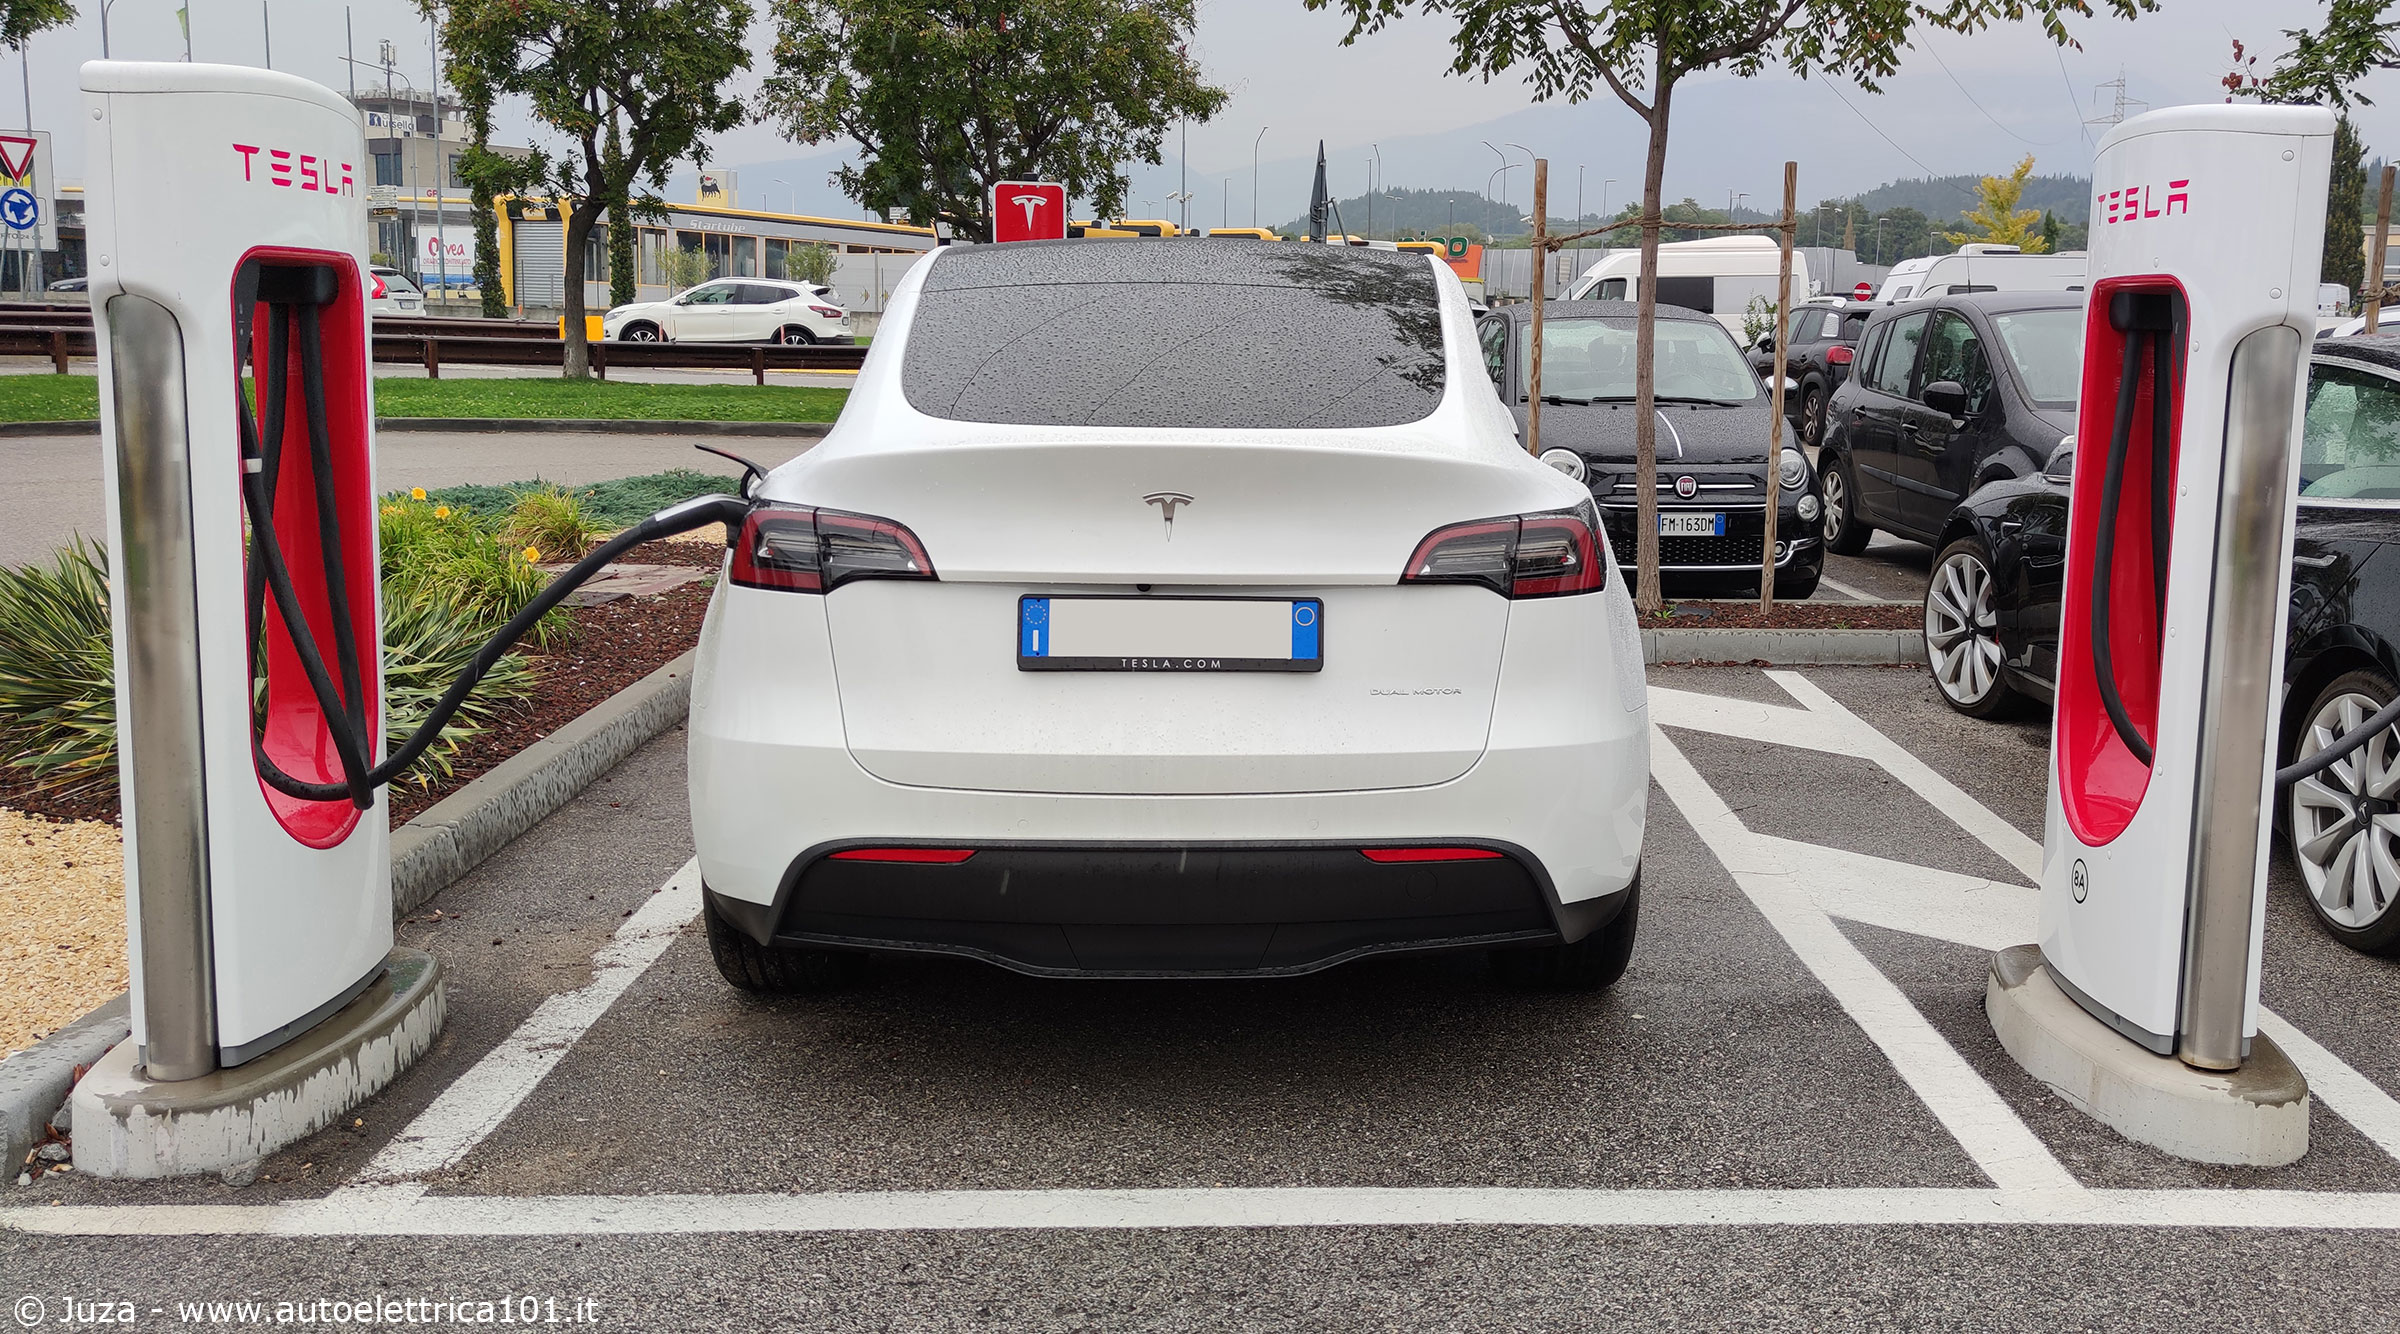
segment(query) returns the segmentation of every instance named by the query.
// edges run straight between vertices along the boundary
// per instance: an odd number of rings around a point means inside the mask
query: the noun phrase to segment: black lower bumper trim
[[[830,859],[830,854],[859,844],[827,844],[797,858],[772,906],[710,896],[719,915],[762,942],[785,946],[964,955],[1039,976],[1284,976],[1315,971],[1362,955],[1578,940],[1606,923],[1625,900],[1622,893],[1561,907],[1539,863],[1511,845],[1444,841],[1442,847],[1482,847],[1500,855],[1456,861],[1378,862],[1363,856],[1356,845],[983,845],[966,861],[951,865]]]

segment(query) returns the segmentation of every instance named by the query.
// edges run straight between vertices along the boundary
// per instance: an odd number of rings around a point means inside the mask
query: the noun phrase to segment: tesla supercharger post
[[[2318,108],[2200,106],[2149,113],[2113,128],[2096,153],[2081,391],[2069,517],[2037,950],[2007,951],[1996,960],[1988,1005],[2005,1046],[2036,1075],[2129,1136],[2186,1156],[2226,1162],[2286,1163],[2306,1151],[2306,1082],[2257,1030],[2259,962],[2306,350],[2313,331],[2334,116]]]
[[[342,782],[332,735],[300,664],[245,518],[245,480],[264,484],[294,605],[322,644],[342,643],[341,697],[380,749],[380,638],[361,136],[356,110],[332,91],[293,76],[229,65],[99,62],[85,66],[90,287],[100,359],[132,997],[132,1036],[78,1085],[73,1107],[77,1167],[102,1174],[148,1176],[232,1168],[321,1126],[400,1070],[430,1042],[443,1016],[438,969],[418,951],[393,951],[387,810],[379,787],[333,802],[286,796],[268,777]]]

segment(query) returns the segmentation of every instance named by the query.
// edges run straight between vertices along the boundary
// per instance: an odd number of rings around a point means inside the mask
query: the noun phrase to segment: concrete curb
[[[129,998],[121,993],[90,1013],[0,1063],[0,1152],[0,1175],[13,1180],[33,1147],[45,1139],[48,1124],[65,1119],[57,1115],[73,1088],[78,1069],[95,1066],[106,1053],[129,1035]]]
[[[691,652],[687,652],[527,747],[392,832],[392,886],[396,913],[408,913],[558,808],[633,751],[683,719],[689,707]]]
[[[410,912],[565,803],[633,751],[681,721],[688,712],[692,653],[687,652],[526,748],[392,832],[392,883],[396,915]],[[0,1063],[0,1141],[5,1141],[4,1175],[10,1180],[72,1091],[75,1068],[91,1066],[129,1033],[128,998],[122,993],[80,1019]]]
[[[384,432],[519,433],[572,433],[739,437],[821,438],[830,431],[831,422],[768,422],[513,418],[378,418],[375,428]],[[0,422],[0,438],[87,435],[99,435],[100,424],[96,419],[46,422]]]
[[[1925,659],[1921,632],[1911,630],[1847,629],[1814,630],[1661,628],[1641,630],[1646,664],[1709,662],[1748,663],[1762,661],[1776,666],[1921,664]]]

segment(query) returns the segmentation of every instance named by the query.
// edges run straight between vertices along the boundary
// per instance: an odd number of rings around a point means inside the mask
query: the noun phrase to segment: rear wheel
[[[1860,517],[1856,508],[1856,485],[1848,455],[1835,454],[1830,463],[1822,468],[1819,482],[1820,494],[1824,506],[1823,531],[1828,551],[1842,555],[1855,555],[1864,550],[1873,531]]]
[[[1638,869],[1621,908],[1611,922],[1572,944],[1497,950],[1490,955],[1495,975],[1509,985],[1536,990],[1597,991],[1609,987],[1620,978],[1628,966],[1637,932],[1640,880]]]
[[[816,341],[812,334],[804,327],[793,325],[778,330],[777,341],[787,345],[810,345]]]
[[[1800,439],[1804,446],[1814,448],[1822,444],[1826,398],[1824,387],[1813,385],[1804,390],[1800,407],[1799,430]]]
[[[832,951],[764,946],[722,917],[713,904],[704,902],[704,915],[711,954],[724,980],[739,990],[763,994],[814,994],[838,990],[856,981],[863,963],[858,955]]]
[[[1997,638],[1997,618],[1994,600],[1996,581],[1982,542],[1969,536],[1952,543],[1939,552],[1930,578],[1925,602],[1924,641],[1928,664],[1944,699],[1951,707],[1972,717],[1993,718],[2014,709],[2021,697],[2008,683],[2002,666],[2005,654]]]
[[[2291,842],[2316,917],[2329,934],[2355,950],[2379,954],[2400,951],[2400,843],[2400,729],[2387,729],[2348,757],[2293,785],[2286,800]],[[2400,693],[2400,687],[2377,671],[2354,671],[2332,680],[2311,705],[2292,759],[2306,759],[2359,726]]]

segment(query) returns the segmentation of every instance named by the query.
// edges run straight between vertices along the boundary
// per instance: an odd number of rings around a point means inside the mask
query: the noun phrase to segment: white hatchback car
[[[1634,938],[1648,776],[1646,693],[1635,616],[1585,488],[1527,456],[1484,370],[1465,293],[1446,267],[1418,253],[1182,239],[1036,243],[937,250],[901,281],[845,411],[824,442],[756,482],[697,648],[689,729],[690,801],[713,955],[734,986],[783,991],[833,984],[862,953],[934,951],[1049,976],[1249,976],[1305,973],[1369,953],[1486,948],[1505,974],[1547,985],[1604,987],[1624,969]]]
[[[424,293],[398,269],[376,264],[369,269],[368,307],[370,315],[420,315],[424,313]]]
[[[797,281],[751,278],[723,278],[700,284],[667,301],[637,303],[609,309],[602,318],[604,339],[629,342],[758,342],[851,344],[852,338],[848,312],[837,303],[830,288]]]

